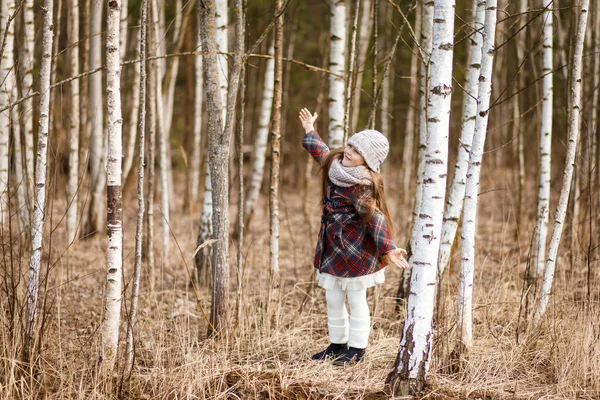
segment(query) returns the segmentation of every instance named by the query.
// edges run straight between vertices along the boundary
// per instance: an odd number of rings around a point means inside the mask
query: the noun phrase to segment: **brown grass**
[[[281,208],[281,244],[282,294],[278,324],[268,329],[265,320],[268,274],[268,230],[266,205],[262,199],[244,244],[243,318],[227,340],[206,339],[207,324],[189,285],[188,273],[174,245],[171,263],[160,268],[155,292],[149,293],[147,281],[143,281],[136,331],[136,367],[128,380],[116,374],[112,382],[101,381],[95,373],[102,317],[106,239],[101,235],[72,245],[66,254],[64,220],[52,234],[53,244],[45,309],[46,323],[40,355],[30,370],[18,362],[22,330],[17,323],[17,339],[11,340],[8,330],[7,301],[0,298],[0,358],[0,399],[95,399],[114,398],[114,388],[121,387],[120,397],[139,399],[385,399],[384,382],[396,355],[404,318],[393,311],[399,271],[389,268],[385,285],[369,294],[370,305],[377,303],[366,363],[346,368],[333,367],[330,362],[312,362],[309,356],[327,344],[326,314],[322,289],[310,290],[311,266],[316,232],[309,232],[301,210],[300,197],[289,190],[284,193]],[[443,317],[437,329],[434,356],[430,370],[430,385],[421,398],[434,399],[592,399],[600,397],[599,309],[596,303],[586,302],[586,268],[579,259],[569,271],[566,255],[561,257],[551,304],[540,334],[533,340],[517,342],[515,333],[519,322],[519,308],[530,230],[523,229],[518,244],[515,239],[510,194],[503,191],[482,195],[477,250],[474,323],[475,347],[461,374],[446,374],[449,354],[456,342],[455,317],[459,255],[455,253],[445,293]],[[178,196],[171,223],[176,238],[188,261],[194,249],[199,213],[186,213]],[[129,197],[125,204],[125,281],[129,283],[132,275],[135,216],[135,198]],[[27,277],[28,251],[23,247],[21,261],[20,304],[23,308],[24,283]],[[200,288],[200,306],[210,312],[210,289]],[[316,178],[311,199],[315,228],[318,217]],[[235,287],[235,242],[231,241],[231,286]],[[408,215],[409,206],[395,207],[399,222]],[[54,213],[61,216],[65,206],[56,199]],[[408,233],[400,232],[398,243],[403,244]],[[233,293],[230,301],[232,316],[235,302]],[[399,196],[391,190],[390,203]],[[159,216],[155,228],[160,237]],[[2,261],[4,275],[8,264]],[[160,262],[160,244],[156,251]]]

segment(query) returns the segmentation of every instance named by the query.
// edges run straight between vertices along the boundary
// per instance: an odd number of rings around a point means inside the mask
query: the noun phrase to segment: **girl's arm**
[[[397,248],[392,238],[392,235],[386,222],[384,216],[380,211],[376,210],[367,225],[369,231],[374,240],[380,255],[384,256],[391,251]],[[355,185],[355,189],[351,192],[352,202],[358,213],[362,221],[366,220],[369,208],[368,206],[373,200],[373,190],[370,186],[362,185]]]
[[[313,157],[319,164],[325,155],[329,152],[329,148],[315,130],[314,127],[314,123],[318,116],[317,112],[313,115],[304,107],[299,113],[299,118],[306,133],[302,141],[303,146]]]

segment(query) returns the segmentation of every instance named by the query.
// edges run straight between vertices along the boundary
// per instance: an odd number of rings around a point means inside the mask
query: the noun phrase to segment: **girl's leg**
[[[364,350],[368,344],[368,340],[370,332],[370,313],[366,296],[367,289],[366,289],[352,290],[347,290],[347,296],[350,309],[350,320],[349,339],[348,346]]]
[[[348,316],[347,310],[345,304],[345,299],[346,295],[345,292],[338,288],[326,289],[326,298],[328,319],[329,339],[331,343],[344,344],[348,342],[349,331]]]

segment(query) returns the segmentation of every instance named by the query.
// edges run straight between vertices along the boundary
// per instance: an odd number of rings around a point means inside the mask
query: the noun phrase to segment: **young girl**
[[[393,228],[387,207],[380,167],[389,152],[389,142],[379,131],[367,130],[356,133],[349,139],[346,147],[330,150],[314,129],[314,123],[317,117],[304,108],[298,115],[306,133],[303,139],[303,146],[321,166],[323,173],[323,201],[321,223],[314,262],[317,273],[318,285],[326,289],[326,297],[330,346],[311,357],[315,360],[321,360],[333,356],[335,365],[343,365],[364,360],[370,332],[370,314],[366,297],[366,289],[384,281],[385,261],[401,268],[409,267],[404,257],[406,251],[395,246],[392,235]],[[350,318],[345,305],[346,298],[350,307]]]

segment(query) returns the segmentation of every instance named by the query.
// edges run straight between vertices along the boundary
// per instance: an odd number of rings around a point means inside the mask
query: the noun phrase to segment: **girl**
[[[370,331],[370,314],[366,297],[366,289],[384,281],[384,268],[386,263],[391,263],[401,268],[409,267],[405,259],[406,251],[395,246],[392,235],[393,228],[387,207],[380,167],[389,152],[389,142],[379,131],[367,130],[356,133],[349,139],[346,147],[330,150],[314,129],[314,123],[317,117],[304,108],[298,115],[306,133],[303,139],[303,146],[321,166],[323,173],[323,202],[321,224],[314,261],[318,284],[326,290],[326,297],[330,345],[324,350],[313,355],[312,359],[319,360],[334,356],[334,364],[339,365],[363,361]],[[347,298],[350,308],[350,318],[344,304]]]

